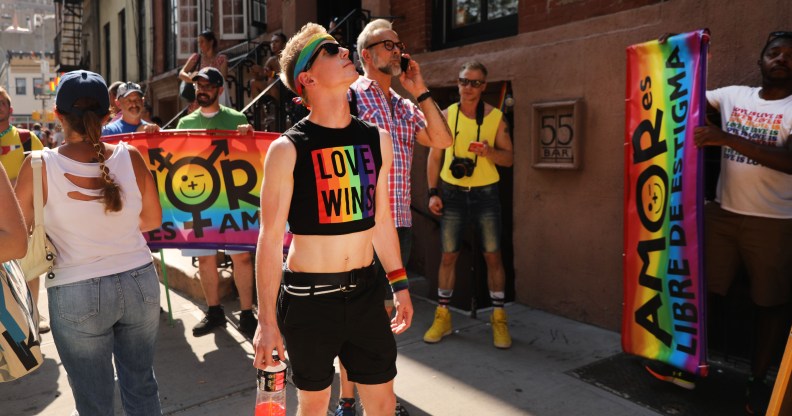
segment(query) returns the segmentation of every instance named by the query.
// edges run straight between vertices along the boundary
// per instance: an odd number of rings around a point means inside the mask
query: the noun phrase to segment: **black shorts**
[[[333,361],[337,356],[347,369],[349,381],[365,384],[383,384],[396,377],[396,345],[388,317],[382,303],[385,287],[376,277],[375,268],[370,266],[353,271],[359,276],[356,288],[316,295],[300,296],[286,292],[282,286],[279,296],[277,314],[279,329],[283,335],[292,369],[293,381],[298,389],[310,391],[319,391],[331,386],[335,372]],[[284,282],[288,281],[290,271],[284,271]],[[321,284],[319,276],[316,284]]]

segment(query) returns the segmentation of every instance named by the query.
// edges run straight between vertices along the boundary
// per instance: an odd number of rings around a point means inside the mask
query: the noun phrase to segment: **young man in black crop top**
[[[332,362],[337,356],[348,370],[350,380],[359,383],[359,393],[369,415],[392,415],[395,404],[393,381],[395,374],[396,345],[393,334],[405,331],[411,325],[413,310],[399,251],[398,239],[390,211],[387,180],[393,157],[391,139],[387,132],[350,116],[346,93],[350,85],[358,76],[345,48],[341,48],[321,26],[309,23],[290,39],[281,55],[281,77],[285,84],[299,95],[311,113],[271,145],[264,164],[264,180],[261,192],[261,229],[256,260],[259,301],[259,325],[254,338],[256,353],[254,366],[261,369],[274,364],[273,349],[282,358],[287,344],[294,383],[299,390],[299,415],[326,415],[334,372]],[[390,321],[382,305],[385,288],[376,277],[373,262],[374,249],[382,262],[394,291],[395,318]],[[294,237],[285,267],[282,271],[282,239],[287,220]]]

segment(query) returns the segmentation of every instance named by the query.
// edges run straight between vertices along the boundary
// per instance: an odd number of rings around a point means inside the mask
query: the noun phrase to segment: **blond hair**
[[[281,52],[279,62],[281,70],[280,77],[283,83],[292,91],[296,93],[296,81],[293,74],[296,63],[301,51],[312,37],[317,34],[327,33],[326,28],[314,23],[307,23],[294,35],[288,41]]]

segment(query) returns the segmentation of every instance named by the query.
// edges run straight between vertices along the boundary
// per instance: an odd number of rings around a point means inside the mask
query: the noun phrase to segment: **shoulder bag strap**
[[[43,189],[42,174],[42,151],[31,151],[31,164],[33,176],[34,199],[33,197],[34,205],[34,226],[40,225],[44,225]]]
[[[29,130],[23,129],[18,128],[17,130],[20,138],[20,141],[23,147],[23,152],[30,152],[32,148],[31,134]]]

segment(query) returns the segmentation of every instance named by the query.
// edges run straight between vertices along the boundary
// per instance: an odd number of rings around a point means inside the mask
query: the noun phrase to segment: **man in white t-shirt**
[[[708,112],[720,112],[721,128],[712,125],[696,128],[694,138],[697,146],[722,146],[720,175],[718,181],[715,200],[705,206],[704,247],[705,275],[711,303],[717,297],[726,295],[732,283],[741,271],[747,272],[750,285],[750,296],[756,308],[753,338],[754,351],[746,396],[746,411],[750,414],[765,414],[772,389],[765,381],[770,364],[774,361],[777,348],[789,332],[788,323],[792,288],[792,32],[773,32],[769,36],[758,61],[762,77],[762,87],[730,86],[707,92]],[[688,388],[695,386],[684,374],[658,374],[652,371],[657,377]]]

